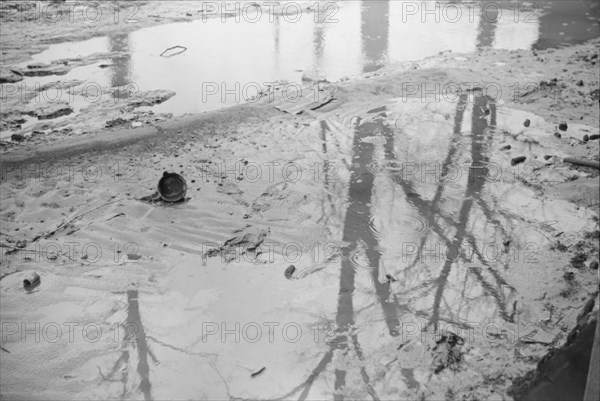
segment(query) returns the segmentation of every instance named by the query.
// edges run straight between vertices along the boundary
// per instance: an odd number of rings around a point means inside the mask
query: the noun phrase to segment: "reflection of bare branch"
[[[492,99],[486,96],[477,96],[474,100],[472,118],[471,157],[471,165],[464,199],[459,209],[459,215],[456,223],[443,215],[438,205],[444,190],[443,185],[439,184],[432,201],[428,202],[419,197],[407,197],[407,201],[416,209],[420,216],[429,222],[431,230],[420,238],[421,249],[432,231],[451,248],[459,250],[458,255],[462,260],[467,260],[462,245],[468,240],[473,246],[473,253],[493,278],[493,283],[488,281],[483,275],[481,271],[473,270],[473,275],[487,296],[492,298],[498,307],[501,316],[507,320],[511,320],[506,311],[506,303],[503,288],[507,283],[495,269],[485,258],[475,239],[475,235],[466,228],[474,206],[479,208],[488,224],[492,224],[499,231],[503,241],[507,238],[506,232],[499,222],[493,218],[492,210],[481,196],[487,174],[488,159],[485,153],[485,143],[492,139],[487,131],[488,127],[487,115],[490,115],[490,127],[496,127],[496,106]],[[447,304],[443,296],[454,261],[446,259],[436,280],[426,281],[408,291],[417,291],[427,289],[435,291],[429,323],[435,325],[442,319],[440,311],[441,306]],[[442,166],[442,171],[447,172],[457,153],[457,147],[462,129],[462,122],[468,98],[464,94],[459,100],[455,117],[453,134],[450,139],[448,152]],[[390,130],[386,130],[386,154],[394,154],[394,133]],[[394,176],[394,182],[402,188],[406,194],[415,192],[412,184]],[[456,231],[452,239],[448,238],[440,223],[453,225]],[[417,256],[406,269],[411,270],[419,261]],[[466,278],[461,292],[463,299],[467,286]],[[453,314],[450,306],[446,305],[451,318]],[[503,267],[508,269],[508,261]]]

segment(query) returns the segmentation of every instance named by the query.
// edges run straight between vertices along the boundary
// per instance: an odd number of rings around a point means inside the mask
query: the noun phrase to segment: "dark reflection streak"
[[[474,100],[472,120],[471,168],[470,166],[465,198],[459,213],[459,219],[456,229],[455,237],[452,243],[452,249],[461,249],[464,240],[467,235],[466,228],[473,203],[473,199],[481,195],[485,180],[481,179],[482,176],[481,171],[487,172],[486,162],[488,161],[483,152],[484,150],[482,142],[485,128],[487,128],[487,122],[484,116],[490,99],[485,96],[478,96]],[[452,260],[446,260],[442,269],[434,298],[434,308],[429,323],[437,327],[439,320],[439,308],[445,286],[454,261]],[[495,109],[494,103],[488,105]]]
[[[281,35],[280,29],[281,31],[280,22],[280,16],[276,15],[275,17],[274,24],[274,36],[275,66],[275,71],[279,72],[280,62],[280,33]]]
[[[480,22],[478,30],[478,35],[477,39],[476,44],[477,49],[481,49],[487,47],[492,47],[494,41],[497,24],[499,16],[499,9],[496,7],[488,7],[486,8],[482,7],[481,9]]]
[[[111,86],[115,87],[118,86],[122,86],[130,83],[130,78],[131,70],[129,48],[129,34],[125,33],[109,36],[109,51],[114,52],[127,53],[111,60],[113,64],[110,68],[111,74]]]
[[[314,28],[313,38],[315,66],[317,71],[321,72],[323,68],[322,62],[323,64],[324,49],[325,43],[323,22],[319,21],[318,23],[315,23]]]
[[[365,63],[363,67],[363,72],[369,72],[374,71],[380,68],[388,52],[389,30],[389,0],[370,0],[361,2],[361,17],[362,21],[361,28],[361,38]]]
[[[151,400],[151,385],[149,377],[149,370],[148,357],[149,351],[146,339],[145,331],[140,316],[137,290],[130,290],[127,292],[128,304],[128,311],[127,322],[132,325],[135,329],[134,333],[127,333],[125,340],[128,341],[133,342],[138,350],[138,362],[137,371],[141,378],[140,387],[145,400]]]
[[[475,200],[479,205],[484,205],[487,220],[491,221],[491,212],[481,197],[488,171],[488,159],[485,153],[484,139],[491,139],[487,132],[488,124],[486,118],[487,111],[490,111],[490,125],[494,128],[496,121],[496,108],[493,99],[486,96],[477,96],[474,102],[472,121],[471,165],[465,197],[459,213],[459,218],[457,224],[445,218],[442,220],[456,227],[456,233],[454,239],[450,241],[439,224],[435,221],[435,217],[441,215],[437,204],[441,196],[442,187],[437,190],[433,201],[429,203],[418,197],[408,197],[407,201],[415,208],[422,217],[428,216],[432,231],[453,248],[459,250],[460,258],[467,259],[461,245],[465,240],[469,240],[476,245],[473,235],[466,230],[469,216]],[[494,278],[497,288],[486,281],[480,273],[476,272],[475,276],[486,292],[494,298],[504,319],[508,319],[503,294],[499,291],[506,282],[485,260],[480,251],[475,247],[475,253]],[[439,310],[442,303],[442,296],[454,260],[447,260],[444,265],[438,277],[430,282],[437,286],[434,298],[433,310],[429,320],[430,324],[437,326],[438,322],[445,320],[440,317]],[[441,171],[446,171],[456,152],[456,136],[460,134],[464,112],[468,100],[467,96],[461,96],[457,109],[454,127],[454,135],[450,142],[451,146]],[[386,130],[386,155],[394,155],[394,138],[393,131]],[[394,182],[401,186],[405,193],[414,192],[412,184],[393,175]],[[427,238],[422,238],[423,245]],[[411,264],[417,264],[418,259]]]

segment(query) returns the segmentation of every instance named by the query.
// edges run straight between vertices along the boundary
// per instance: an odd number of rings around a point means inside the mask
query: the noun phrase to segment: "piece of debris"
[[[23,281],[23,285],[25,289],[30,290],[34,288],[40,284],[41,282],[40,276],[35,272],[33,272],[29,274],[29,275],[25,277]]]
[[[559,130],[563,131],[567,131],[568,127],[567,123],[565,122],[561,122],[563,123],[560,123],[558,127],[559,129]]]
[[[292,279],[293,277],[293,275],[296,269],[294,265],[291,265],[285,270],[284,274],[286,279]]]
[[[526,157],[524,156],[517,156],[519,157],[512,158],[511,161],[511,166],[514,166],[518,164],[523,163],[526,159]]]
[[[524,126],[526,127],[529,127],[531,123],[530,119],[526,119],[524,122]]]
[[[261,374],[262,373],[266,370],[266,367],[262,367],[261,369],[251,374],[251,377],[255,377]]]
[[[589,160],[571,157],[568,157],[563,159],[565,163],[568,163],[576,165],[589,167],[593,168],[600,169],[600,163],[599,161]]]
[[[462,359],[462,354],[461,350],[464,343],[464,339],[452,333],[442,336],[441,339],[436,342],[436,346],[433,348],[434,354],[433,363],[434,373],[439,373],[448,367],[452,370],[457,370]]]
[[[170,47],[164,50],[160,55],[162,57],[172,57],[176,55],[180,54],[188,50],[187,49],[186,47],[177,45],[177,46]]]
[[[256,252],[258,248],[263,242],[267,235],[263,230],[257,233],[246,233],[240,236],[234,237],[226,241],[218,248],[209,250],[204,254],[208,257],[213,257],[221,254],[227,262],[235,260],[238,254],[243,254],[249,252]]]
[[[386,274],[386,279],[388,284],[394,282],[398,281],[396,280],[398,279],[396,279],[392,276],[390,274]]]

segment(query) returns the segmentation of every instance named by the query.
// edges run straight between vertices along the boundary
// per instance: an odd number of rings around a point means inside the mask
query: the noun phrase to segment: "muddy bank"
[[[587,302],[578,319],[578,324],[569,334],[565,345],[559,349],[553,350],[542,359],[535,372],[530,372],[527,376],[518,379],[509,393],[517,400],[583,400],[589,375],[593,375],[589,370],[593,345],[598,323],[598,310],[596,295]]]

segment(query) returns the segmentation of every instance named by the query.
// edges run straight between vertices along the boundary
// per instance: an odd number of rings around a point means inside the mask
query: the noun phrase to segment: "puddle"
[[[362,105],[360,124],[347,124],[356,111],[342,104],[339,117],[295,127],[275,119],[240,128],[235,141],[216,137],[213,149],[192,142],[162,156],[159,166],[140,149],[138,191],[125,181],[110,181],[110,185],[81,183],[81,192],[65,201],[70,215],[84,215],[76,221],[78,241],[92,241],[107,249],[105,258],[82,279],[77,259],[59,264],[61,290],[54,291],[54,284],[31,295],[21,294],[21,276],[11,275],[2,280],[2,308],[7,320],[28,319],[44,305],[79,306],[68,321],[86,318],[104,323],[126,322],[137,328],[135,345],[120,340],[114,349],[81,341],[68,347],[70,364],[50,358],[57,345],[46,341],[37,344],[36,360],[49,360],[50,366],[15,357],[32,345],[33,336],[23,342],[17,337],[3,344],[8,353],[8,393],[22,391],[19,378],[40,386],[66,374],[86,378],[79,383],[65,382],[62,392],[86,398],[184,398],[237,399],[370,399],[416,399],[425,386],[433,399],[443,399],[448,383],[440,390],[434,386],[449,375],[436,372],[448,365],[453,382],[471,383],[474,371],[486,372],[499,367],[514,376],[516,338],[492,342],[484,335],[487,321],[507,332],[525,321],[536,327],[549,317],[543,310],[549,301],[570,312],[578,300],[550,294],[561,290],[567,254],[550,248],[561,231],[560,240],[580,240],[582,232],[597,229],[589,210],[534,191],[515,175],[518,167],[510,166],[510,154],[494,151],[506,142],[516,147],[520,140],[502,131],[525,130],[520,122],[525,116],[533,121],[528,130],[543,129],[548,123],[535,116],[497,107],[488,96],[462,96],[457,103],[392,100],[378,105]],[[136,200],[154,186],[163,169],[183,169],[192,199],[175,207],[161,208]],[[245,160],[249,166],[292,161],[306,173],[286,183],[281,169],[263,175],[207,173],[207,162]],[[246,254],[228,261],[216,256],[203,258],[204,252],[252,232],[264,232],[264,250],[258,263]],[[11,200],[24,198],[24,221],[43,212],[32,199],[44,182],[30,178],[16,189],[6,184],[7,211],[16,209]],[[139,261],[128,260],[127,268],[113,263],[111,245],[139,240]],[[438,347],[434,334],[449,331],[465,339],[465,349]],[[120,287],[119,306],[89,304]],[[113,196],[120,198],[103,210],[85,214],[93,202]],[[44,197],[51,197],[80,184],[61,179]],[[554,315],[544,331],[551,341],[563,332]],[[272,341],[264,328],[255,338],[253,330],[269,322],[275,323]],[[43,230],[60,223],[64,216],[47,214]],[[279,328],[293,326],[304,334],[292,340]],[[63,230],[47,240],[51,244],[73,239]],[[331,174],[312,174],[325,161],[332,161]],[[283,250],[289,244],[304,251],[297,260]],[[435,169],[408,171],[424,164],[439,164],[438,177]],[[530,153],[546,154],[548,147],[533,143]],[[11,235],[21,222],[6,221],[5,232]],[[17,254],[7,256],[7,266],[20,266]],[[502,166],[503,177],[498,177],[493,167]],[[112,154],[130,161],[130,154]],[[292,264],[297,273],[285,275]],[[98,346],[92,358],[88,351]],[[121,217],[106,220],[118,212]]]
[[[154,111],[177,115],[208,111],[243,102],[255,96],[265,83],[282,80],[301,85],[303,73],[334,81],[341,78],[375,70],[388,63],[421,59],[443,51],[472,52],[484,47],[503,49],[541,49],[579,43],[598,36],[598,3],[591,1],[563,1],[530,3],[537,8],[528,9],[526,5],[518,14],[511,8],[479,8],[477,3],[460,6],[461,18],[454,22],[452,11],[438,4],[438,11],[428,15],[410,12],[402,2],[390,1],[338,1],[339,8],[334,17],[338,22],[315,22],[314,12],[305,10],[303,16],[296,23],[275,15],[272,23],[264,14],[255,24],[242,18],[237,23],[232,16],[223,22],[219,19],[198,20],[146,28],[130,33],[54,45],[32,58],[34,62],[50,62],[62,58],[86,56],[99,52],[123,52],[130,56],[74,68],[69,74],[59,77],[28,78],[23,82],[28,87],[57,80],[82,79],[105,88],[134,83],[139,90],[166,89],[174,90],[177,94],[166,102],[153,107]],[[187,50],[172,57],[160,57],[161,53],[173,46],[184,46]],[[295,95],[297,86],[287,86],[290,96]]]

